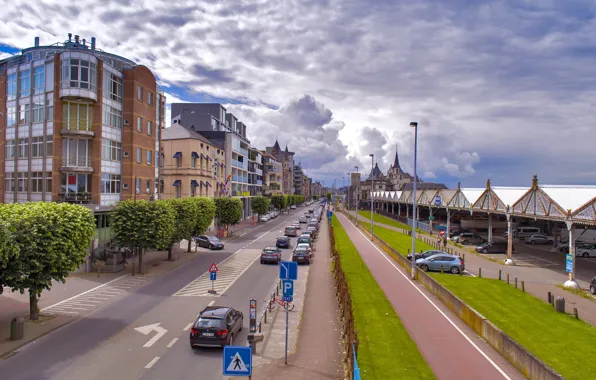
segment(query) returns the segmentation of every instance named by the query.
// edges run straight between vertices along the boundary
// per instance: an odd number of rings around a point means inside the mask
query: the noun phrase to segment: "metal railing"
[[[62,159],[62,166],[65,167],[92,167],[92,158],[88,156],[79,157],[65,156]]]

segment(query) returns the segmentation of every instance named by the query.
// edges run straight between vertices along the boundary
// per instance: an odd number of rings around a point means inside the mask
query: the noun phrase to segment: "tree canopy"
[[[253,212],[259,215],[265,214],[269,211],[270,205],[270,199],[263,196],[256,196],[252,198],[251,199],[251,208]]]
[[[237,224],[241,221],[243,208],[242,202],[239,198],[231,197],[221,197],[219,198],[214,198],[216,209],[216,216],[220,224],[226,225],[233,225]]]
[[[284,210],[287,206],[287,196],[283,195],[272,195],[270,201],[273,206],[279,210]]]
[[[194,198],[172,198],[165,201],[171,206],[175,213],[174,233],[172,235],[171,243],[168,249],[168,260],[172,261],[172,246],[180,242],[185,239],[191,241],[198,217],[198,207],[197,202],[194,201]]]

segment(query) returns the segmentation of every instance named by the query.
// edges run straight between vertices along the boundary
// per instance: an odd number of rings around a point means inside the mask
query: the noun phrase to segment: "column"
[[[511,216],[508,212],[506,215],[507,220],[508,234],[507,255],[507,259],[505,260],[505,264],[508,265],[515,265],[515,264],[512,258],[513,241],[512,220]]]
[[[409,220],[409,214],[410,216],[409,211],[409,207],[410,206],[406,205],[406,216]]]
[[[579,289],[579,284],[575,281],[576,259],[575,252],[574,229],[573,222],[567,221],[566,223],[568,231],[569,237],[569,252],[566,256],[566,266],[567,268],[567,260],[571,260],[571,270],[565,268],[569,271],[568,272],[569,279],[564,283],[564,287],[568,288]]]
[[[449,208],[446,209],[447,213],[447,217],[446,230],[446,237],[449,238],[450,236],[450,212]]]
[[[398,203],[398,221],[401,216],[401,205],[402,204]]]
[[[492,224],[492,214],[489,213],[488,216],[488,241],[491,242],[492,242],[492,235],[493,231]]]

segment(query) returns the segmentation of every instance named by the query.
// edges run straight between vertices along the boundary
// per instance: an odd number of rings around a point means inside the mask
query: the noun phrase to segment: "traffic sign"
[[[279,278],[282,280],[297,280],[298,278],[298,267],[297,262],[291,262],[284,261],[280,262],[280,271]]]
[[[435,199],[435,206],[441,206],[442,202],[441,196],[436,196]]]
[[[284,302],[293,302],[293,296],[283,296],[282,298]]]
[[[216,279],[217,272],[210,272],[210,279],[211,281],[215,281]]]
[[[213,264],[210,267],[209,272],[218,272],[218,268],[216,264],[215,263],[211,263]]]
[[[223,353],[223,376],[252,376],[252,348],[249,346],[225,346]]]
[[[566,254],[566,272],[569,273],[573,272],[573,260],[574,258],[572,254]]]
[[[294,289],[294,281],[292,280],[283,280],[282,283],[283,297],[293,297]]]

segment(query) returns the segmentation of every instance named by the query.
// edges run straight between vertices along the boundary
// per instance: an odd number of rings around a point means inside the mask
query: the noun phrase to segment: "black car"
[[[208,248],[212,250],[217,249],[223,249],[224,247],[224,243],[216,237],[214,236],[213,236],[202,235],[196,238],[195,237],[195,242],[199,247],[203,247]]]
[[[590,284],[590,288],[589,286],[590,292],[594,295],[596,295],[596,277],[595,277],[591,280]]]
[[[415,260],[417,260],[423,258],[427,258],[431,256],[439,254],[443,254],[448,255],[448,253],[438,250],[430,250],[420,253],[416,253],[415,256]],[[410,259],[410,262],[412,258],[412,254],[411,253],[406,256],[409,261]]]
[[[503,253],[503,254],[507,253],[508,245],[508,241],[497,241],[493,242],[485,242],[477,246],[476,249],[477,252],[486,254],[489,253]],[[516,246],[512,245],[512,252],[515,252],[515,247]]]
[[[262,252],[260,260],[261,264],[267,263],[271,263],[278,264],[281,260],[281,251],[279,248],[275,247],[265,247]]]
[[[290,238],[286,236],[281,236],[277,238],[276,243],[276,247],[279,248],[290,248]]]
[[[243,328],[243,313],[230,307],[220,306],[208,306],[199,315],[195,321],[190,331],[190,344],[191,348],[200,347],[223,347],[227,345],[233,345],[233,342]]]
[[[302,263],[310,265],[311,261],[311,256],[309,252],[305,249],[300,248],[300,249],[295,250],[292,256],[292,260],[293,262],[297,262],[298,264]]]

